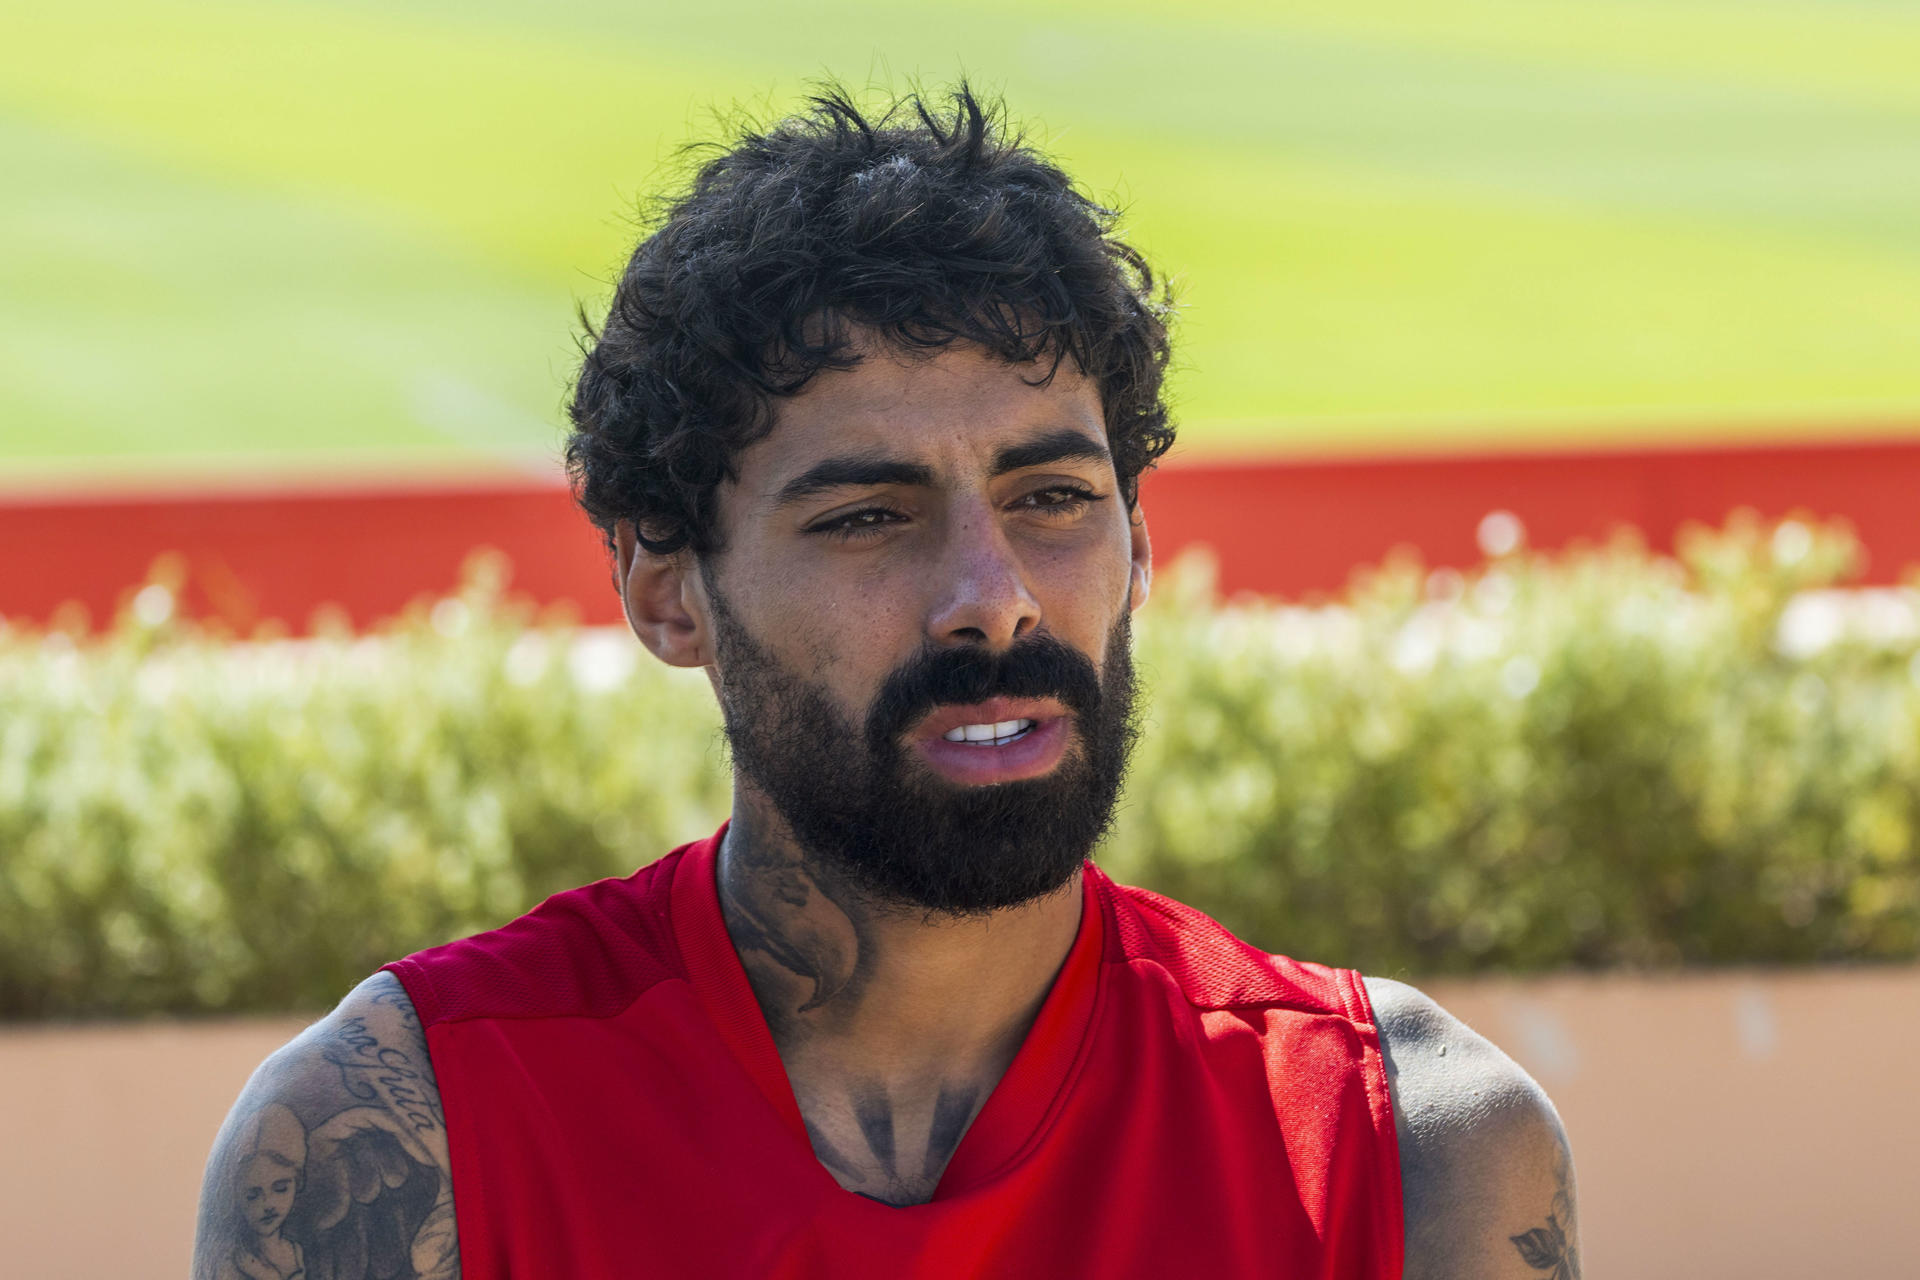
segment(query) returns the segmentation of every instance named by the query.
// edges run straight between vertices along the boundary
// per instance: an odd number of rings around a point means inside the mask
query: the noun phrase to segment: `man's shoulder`
[[[1576,1280],[1580,1273],[1571,1155],[1560,1118],[1544,1091],[1517,1063],[1418,989],[1396,980],[1368,977],[1365,982],[1386,1063],[1401,1164],[1409,1280],[1465,1274],[1531,1274],[1542,1270],[1562,1280]]]
[[[302,1263],[308,1274],[350,1278],[394,1274],[389,1257],[370,1264],[366,1241],[373,1236],[391,1240],[404,1254],[415,1274],[430,1280],[456,1280],[460,1266],[451,1191],[451,1164],[440,1095],[419,1021],[404,990],[391,974],[379,973],[356,987],[336,1009],[268,1058],[249,1081],[213,1144],[203,1185],[193,1270],[196,1280],[281,1273]]]
[[[1110,959],[1146,965],[1165,972],[1195,1009],[1285,1009],[1306,1015],[1331,1016],[1362,1024],[1368,1017],[1359,973],[1261,950],[1242,939],[1201,910],[1155,892],[1107,880],[1111,937],[1107,951]]]
[[[604,879],[552,895],[530,911],[500,927],[423,950],[384,967],[402,983],[425,1026],[483,1018],[606,1016],[617,1012],[654,984],[684,972],[672,924],[672,885],[680,849],[625,877]]]
[[[1516,1062],[1417,988],[1391,979],[1369,977],[1364,980],[1383,1047],[1398,1115],[1422,1149],[1498,1144],[1509,1139],[1525,1140],[1559,1131],[1559,1118],[1543,1090]]]

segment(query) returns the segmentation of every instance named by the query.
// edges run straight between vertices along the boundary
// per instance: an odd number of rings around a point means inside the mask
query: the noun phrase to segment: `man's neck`
[[[875,905],[851,890],[844,878],[800,850],[786,826],[752,798],[740,796],[719,858],[718,885],[726,925],[779,1051],[819,1158],[844,1187],[894,1204],[928,1200],[960,1138],[1010,1064],[1074,941],[1081,914],[1080,877],[1062,891],[1018,907],[961,918]]]

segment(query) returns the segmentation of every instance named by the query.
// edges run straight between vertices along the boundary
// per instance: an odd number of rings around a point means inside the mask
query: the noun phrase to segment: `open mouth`
[[[1054,771],[1072,741],[1072,715],[1056,699],[1002,696],[963,705],[949,704],[936,708],[920,726],[913,745],[928,768],[947,781],[964,786],[1005,783],[1037,778]]]
[[[958,726],[941,735],[946,741],[974,746],[1004,746],[1022,738],[1036,726],[1036,720],[1022,718],[996,722]]]
[[[929,725],[929,736],[918,739],[917,748],[930,770],[951,782],[964,785],[1005,783],[1040,777],[1055,769],[1071,741],[1071,718],[1064,712],[1035,699],[1027,708],[1004,705],[980,704],[972,708],[950,708],[943,713],[943,724]]]

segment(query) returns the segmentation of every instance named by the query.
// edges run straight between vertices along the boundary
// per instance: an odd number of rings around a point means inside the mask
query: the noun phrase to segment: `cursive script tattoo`
[[[416,1135],[444,1130],[438,1091],[406,1050],[394,1044],[384,1044],[368,1030],[365,1018],[351,1017],[343,1021],[332,1042],[322,1051],[324,1058],[339,1070],[343,1086],[357,1100],[384,1106],[405,1121]]]

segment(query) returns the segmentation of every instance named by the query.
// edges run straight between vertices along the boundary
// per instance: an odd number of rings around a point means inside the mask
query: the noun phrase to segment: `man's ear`
[[[712,665],[713,659],[704,598],[700,592],[697,568],[689,551],[663,556],[640,546],[632,522],[618,521],[615,531],[616,568],[626,616],[634,633],[651,653],[671,666],[696,667]]]
[[[1130,518],[1130,549],[1131,553],[1130,584],[1130,607],[1137,610],[1146,603],[1150,590],[1152,575],[1152,553],[1144,513],[1137,505]]]

